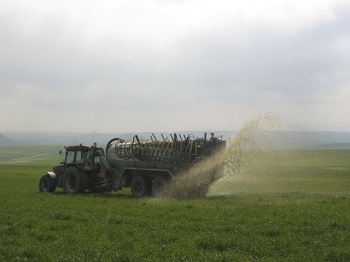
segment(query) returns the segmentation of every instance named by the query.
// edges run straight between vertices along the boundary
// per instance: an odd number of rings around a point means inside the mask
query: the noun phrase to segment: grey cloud
[[[0,36],[5,40],[0,42],[0,87],[2,94],[1,100],[7,99],[13,103],[18,103],[23,110],[28,110],[28,104],[40,111],[59,112],[63,119],[73,111],[95,115],[104,114],[103,120],[126,121],[129,127],[135,128],[134,120],[151,128],[150,119],[152,115],[152,124],[178,126],[184,128],[194,124],[186,116],[195,114],[196,122],[204,127],[208,117],[215,120],[212,124],[220,128],[220,121],[234,112],[235,116],[243,118],[271,108],[287,111],[306,104],[311,105],[303,107],[307,111],[313,106],[323,107],[325,102],[319,100],[319,91],[329,94],[337,86],[349,83],[349,51],[336,48],[340,41],[350,35],[347,26],[349,20],[350,8],[335,9],[336,19],[330,21],[317,23],[313,27],[293,32],[284,32],[279,29],[256,25],[239,34],[230,30],[229,25],[218,34],[212,30],[201,30],[190,35],[175,37],[169,33],[175,40],[161,50],[150,42],[146,43],[142,39],[148,34],[141,34],[140,38],[126,39],[111,27],[96,40],[85,34],[90,29],[78,24],[72,25],[59,18],[59,14],[37,21],[37,26],[24,27],[25,21],[21,21],[15,10],[0,16]],[[158,36],[166,40],[167,34]],[[20,92],[26,87],[29,92]],[[128,26],[124,24],[124,30],[128,30]],[[53,110],[58,103],[58,111]]]
[[[320,42],[313,32],[322,32],[324,24],[319,24],[310,31],[290,35],[268,30],[258,32],[254,31],[240,39],[232,38],[228,35],[221,39],[213,39],[209,36],[196,39],[191,43],[185,43],[181,63],[178,67],[182,66],[179,75],[183,75],[184,81],[192,81],[209,88],[226,89],[230,87],[241,86],[255,90],[264,89],[299,96],[303,94],[311,94],[320,89],[330,87],[321,85],[319,79],[325,76],[346,68],[349,69],[349,63],[344,63],[349,54],[340,53],[335,50],[335,41],[347,32],[330,35],[326,42]],[[329,31],[329,28],[338,28],[339,24],[335,22],[328,26],[325,32]],[[338,19],[342,25],[342,19]]]
[[[336,39],[349,36],[350,32],[349,33],[350,15],[350,4],[346,4],[336,8],[334,11],[334,16],[331,20],[322,22],[316,25],[317,27],[309,29],[304,30],[300,33],[306,38],[310,38],[321,42],[321,43],[334,41]]]

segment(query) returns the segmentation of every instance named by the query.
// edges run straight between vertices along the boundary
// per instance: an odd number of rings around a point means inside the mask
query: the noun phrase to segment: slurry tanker
[[[124,187],[130,187],[133,197],[142,197],[149,196],[156,193],[160,188],[173,179],[180,173],[186,170],[203,159],[211,156],[218,151],[226,148],[226,141],[219,137],[215,137],[213,132],[208,139],[206,132],[202,138],[196,138],[191,135],[180,135],[175,133],[169,137],[158,139],[154,134],[148,139],[139,138],[136,134],[131,140],[116,138],[111,139],[107,144],[105,149],[96,145],[88,146],[82,144],[65,147],[65,156],[64,161],[57,166],[53,167],[52,171],[44,173],[41,177],[39,183],[39,188],[40,192],[54,192],[57,187],[62,187],[65,193],[72,194],[84,193],[87,189],[93,192],[116,191],[120,190]]]

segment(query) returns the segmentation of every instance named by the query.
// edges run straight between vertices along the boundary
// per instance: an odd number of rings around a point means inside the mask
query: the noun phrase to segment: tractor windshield
[[[77,162],[88,162],[88,156],[87,151],[82,151],[78,150],[80,151],[67,151],[66,160],[66,164]]]

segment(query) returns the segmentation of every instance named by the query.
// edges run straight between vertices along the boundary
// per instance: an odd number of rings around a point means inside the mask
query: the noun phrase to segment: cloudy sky
[[[0,0],[0,132],[19,131],[128,132],[141,131],[218,130],[237,130],[247,121],[266,112],[273,112],[304,123],[314,130],[339,131],[350,131],[350,4],[348,0],[243,0],[136,0],[120,1],[116,0],[90,1],[71,0],[49,1],[45,0],[15,1]]]

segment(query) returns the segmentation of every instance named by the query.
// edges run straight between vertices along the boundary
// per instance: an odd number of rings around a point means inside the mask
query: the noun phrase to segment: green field
[[[329,149],[307,150],[282,150],[274,152],[262,161],[251,166],[238,175],[234,175],[218,182],[210,188],[209,197],[198,199],[159,199],[155,198],[133,199],[128,188],[116,193],[73,195],[64,195],[62,189],[57,189],[56,193],[39,193],[38,182],[41,175],[63,159],[57,154],[61,147],[57,146],[24,146],[22,147],[0,147],[0,161],[7,161],[20,158],[17,162],[0,162],[0,261],[350,261],[350,150]]]

